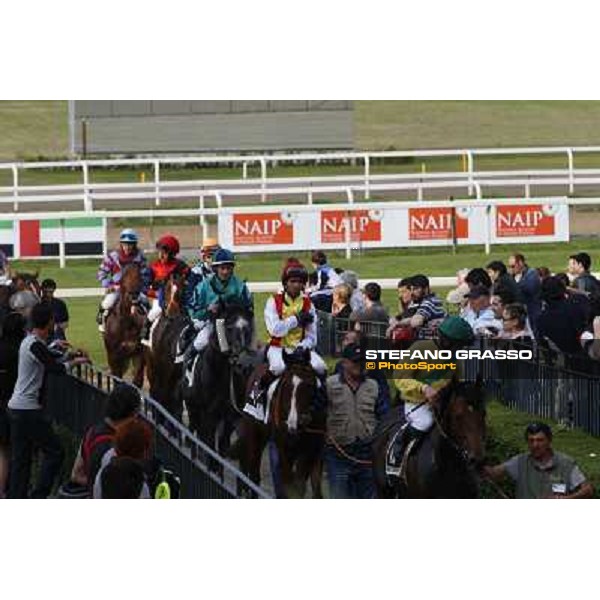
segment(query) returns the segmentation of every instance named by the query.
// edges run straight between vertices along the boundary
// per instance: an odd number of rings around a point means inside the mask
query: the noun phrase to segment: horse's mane
[[[473,407],[477,409],[481,408],[481,401],[483,401],[483,391],[480,380],[472,381],[460,381],[454,378],[451,383],[441,390],[438,402],[438,411],[441,418],[445,415],[450,405],[452,399],[456,397],[464,397]],[[482,392],[478,402],[473,402],[473,387]]]

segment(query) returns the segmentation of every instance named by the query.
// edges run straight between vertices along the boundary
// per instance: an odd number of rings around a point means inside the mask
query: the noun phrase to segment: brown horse
[[[125,267],[121,280],[119,299],[106,319],[105,332],[103,336],[109,366],[111,374],[122,378],[131,363],[134,371],[133,382],[137,387],[142,387],[144,378],[144,355],[140,340],[141,331],[145,317],[139,309],[137,300],[143,287],[143,281],[141,271],[138,265],[130,264]]]
[[[317,381],[316,376],[310,365],[305,362],[290,363],[277,383],[268,408],[268,424],[260,423],[253,418],[245,415],[240,426],[241,445],[239,458],[241,470],[251,478],[255,483],[260,484],[260,466],[265,446],[270,440],[277,452],[271,452],[271,466],[276,496],[280,498],[297,497],[304,498],[307,482],[310,478],[312,498],[322,498],[322,453],[324,445],[325,411],[315,407],[315,398],[317,391]],[[261,375],[262,370],[258,368],[249,381],[249,390],[255,378]]]
[[[390,498],[396,497],[413,498],[477,498],[479,491],[478,467],[483,463],[486,431],[484,393],[481,378],[474,383],[461,383],[455,380],[442,391],[435,413],[435,425],[409,458],[406,464],[404,481],[390,480],[386,474],[385,463],[389,444],[401,425],[399,421],[382,423],[373,443],[374,471],[379,497]]]
[[[178,385],[183,373],[182,364],[175,364],[177,343],[183,329],[191,322],[181,305],[181,300],[186,280],[182,277],[175,277],[168,280],[164,292],[164,299],[165,307],[156,324],[151,331],[151,348],[145,348],[145,354],[146,372],[150,387],[150,395],[175,416],[181,420],[183,405],[181,395],[178,390]]]

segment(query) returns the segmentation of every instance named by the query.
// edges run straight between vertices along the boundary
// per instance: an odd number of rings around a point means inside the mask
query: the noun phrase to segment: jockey
[[[265,306],[264,315],[267,330],[271,337],[267,353],[268,369],[262,377],[256,381],[249,395],[249,403],[245,410],[259,418],[265,394],[272,382],[284,372],[286,366],[283,353],[290,354],[295,352],[302,353],[308,351],[310,355],[310,363],[317,375],[322,377],[326,374],[327,368],[323,360],[314,350],[317,340],[317,332],[315,320],[316,312],[310,298],[304,291],[308,278],[308,273],[304,266],[295,259],[289,259],[283,270],[281,279],[283,286],[283,290],[269,298]]]
[[[236,303],[240,304],[252,312],[254,311],[253,299],[247,285],[234,274],[235,262],[234,254],[229,250],[221,248],[214,255],[211,265],[214,274],[201,280],[194,289],[188,311],[198,332],[192,344],[189,345],[184,354],[184,362],[190,364],[193,356],[203,350],[207,345],[214,327],[211,318],[218,314],[219,304]]]
[[[170,234],[165,234],[156,243],[156,248],[158,251],[158,259],[151,263],[150,268],[151,275],[148,296],[151,300],[151,307],[142,331],[142,344],[149,346],[149,336],[152,323],[159,317],[162,312],[163,306],[163,293],[165,285],[170,278],[174,276],[181,276],[186,278],[189,272],[189,267],[184,261],[176,257],[180,250],[180,245],[178,239]]]
[[[425,370],[408,370],[399,372],[394,380],[397,388],[400,392],[405,404],[404,408],[407,425],[399,444],[397,443],[392,453],[394,466],[399,471],[404,451],[411,440],[419,440],[432,426],[434,422],[434,414],[431,406],[436,400],[440,391],[452,381],[453,376],[461,376],[461,362],[454,360],[457,364],[457,370],[449,368],[429,372]],[[410,351],[438,350],[449,350],[453,352],[469,345],[474,339],[473,332],[469,324],[463,318],[451,316],[445,319],[438,328],[439,340],[430,339],[417,341],[411,345]],[[420,362],[408,360],[404,362]]]
[[[203,242],[200,251],[200,260],[192,267],[188,276],[186,287],[183,294],[182,303],[186,308],[190,305],[194,289],[196,288],[201,281],[212,274],[211,264],[214,254],[221,248],[215,238],[206,238]]]
[[[5,253],[0,249],[0,285],[11,285],[9,261]]]
[[[105,296],[101,303],[97,318],[100,332],[104,332],[105,321],[111,309],[118,300],[120,281],[123,269],[130,264],[139,264],[145,284],[149,278],[147,262],[142,250],[137,247],[139,239],[137,233],[132,229],[125,229],[120,233],[119,240],[120,244],[119,249],[111,251],[103,260],[97,274],[97,277],[105,291]]]

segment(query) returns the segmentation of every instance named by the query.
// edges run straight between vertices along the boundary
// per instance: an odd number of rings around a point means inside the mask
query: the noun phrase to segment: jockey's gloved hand
[[[193,319],[192,321],[193,325],[196,330],[199,330],[203,328],[205,323],[202,321],[198,319]]]
[[[305,327],[311,323],[312,323],[314,319],[313,315],[309,312],[301,311],[296,316],[298,323],[299,327]]]

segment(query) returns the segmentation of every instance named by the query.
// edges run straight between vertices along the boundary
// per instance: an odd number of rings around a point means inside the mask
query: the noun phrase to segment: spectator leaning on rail
[[[10,434],[9,419],[7,411],[7,405],[14,389],[18,374],[19,350],[22,341],[26,334],[25,329],[26,323],[24,317],[18,313],[11,313],[4,319],[0,341],[0,499],[5,497],[9,471],[10,451]]]
[[[328,264],[326,254],[319,250],[312,253],[311,260],[316,276],[315,284],[309,290],[312,302],[317,310],[322,310],[326,312],[331,312],[332,297],[333,289],[335,286],[342,282],[341,276],[337,274],[334,268]]]
[[[366,322],[389,323],[389,315],[387,310],[381,302],[381,286],[374,282],[370,282],[365,285],[363,292],[365,307],[362,311],[353,311],[349,318],[353,321],[362,322]]]
[[[364,309],[364,299],[359,287],[358,278],[356,273],[352,271],[346,270],[340,274],[340,281],[351,288],[350,306],[352,311],[358,311]]]
[[[585,312],[580,304],[567,301],[566,288],[562,280],[555,276],[545,279],[542,285],[542,297],[544,301],[544,309],[539,318],[536,338],[540,341],[544,340],[549,341],[551,346],[561,352],[569,354],[578,354],[582,352],[580,337],[586,328],[587,320]]]
[[[491,306],[491,296],[489,288],[482,285],[476,285],[465,296],[468,301],[468,309],[464,311],[461,316],[471,327],[475,335],[488,336],[496,336],[502,329],[502,321],[497,319]]]
[[[54,296],[57,287],[56,282],[52,279],[45,279],[41,285],[42,296],[41,303],[47,303],[51,308],[55,324],[55,329],[48,341],[59,340],[66,340],[66,331],[69,321],[69,315],[66,303],[62,300]]]
[[[372,379],[366,378],[362,368],[362,353],[359,344],[350,344],[342,351],[342,365],[339,372],[327,378],[327,415],[325,461],[331,498],[375,498],[375,488],[373,472],[370,460],[371,456],[371,439],[376,427],[386,408],[381,401],[378,384]]]
[[[61,466],[64,453],[59,438],[53,430],[51,421],[44,411],[45,380],[47,373],[66,374],[66,367],[89,362],[87,356],[71,353],[66,356],[67,361],[62,363],[47,349],[46,340],[55,327],[50,307],[46,304],[39,304],[33,307],[31,315],[32,330],[22,341],[19,352],[18,376],[13,394],[8,403],[11,434],[11,454],[9,498],[27,498],[30,476],[31,464],[34,447],[42,450],[43,458],[40,468],[37,484],[31,494],[31,498],[44,498],[48,496]]]
[[[550,427],[543,423],[532,423],[524,430],[529,452],[514,456],[503,464],[484,467],[485,475],[494,480],[499,481],[507,476],[516,483],[516,499],[541,499],[545,498],[564,499],[575,499],[592,498],[594,490],[573,459],[569,456],[553,450],[552,445],[552,432]]]
[[[419,439],[433,426],[434,416],[431,404],[435,403],[441,390],[449,384],[454,376],[462,377],[462,365],[460,361],[455,361],[458,369],[452,369],[449,365],[444,369],[438,369],[431,371],[422,369],[398,371],[394,377],[394,382],[401,395],[404,405],[405,415],[408,423],[403,434],[393,448],[391,455],[390,474],[399,474],[402,461],[402,456],[410,441]],[[454,351],[468,346],[473,340],[473,332],[468,323],[459,317],[447,317],[441,324],[438,330],[438,339],[419,340],[411,345],[410,350],[424,352],[428,351],[447,350]],[[419,363],[419,359],[411,360],[406,359],[404,363]]]
[[[486,266],[486,270],[492,282],[492,292],[495,293],[499,289],[507,289],[514,297],[516,302],[523,302],[523,296],[515,280],[509,275],[505,264],[501,261],[492,261]]]
[[[517,253],[510,256],[508,262],[508,270],[517,284],[522,296],[522,301],[526,305],[530,324],[535,333],[537,329],[537,320],[541,312],[541,280],[536,270],[528,266],[525,261],[525,257],[521,254]]]
[[[600,283],[590,272],[591,264],[591,257],[586,252],[582,252],[569,256],[568,271],[573,278],[573,287],[588,294],[599,293]]]
[[[145,284],[149,282],[150,274],[145,256],[142,250],[138,248],[138,234],[132,229],[124,229],[119,235],[119,248],[110,252],[103,260],[96,276],[105,292],[105,296],[101,303],[98,313],[97,320],[100,332],[104,332],[106,318],[118,299],[120,282],[123,271],[128,264],[136,264],[140,267]]]
[[[516,340],[524,342],[531,342],[534,337],[529,327],[525,305],[518,303],[504,305],[502,315],[503,329],[499,333],[498,337],[502,339],[512,340]]]
[[[456,272],[457,278],[457,287],[449,291],[446,298],[446,302],[449,304],[457,305],[463,308],[466,304],[464,295],[469,292],[469,286],[465,279],[470,270],[468,269],[462,269]]]
[[[413,301],[416,306],[415,312],[412,316],[401,319],[398,324],[405,327],[408,326],[418,330],[433,321],[445,318],[446,314],[442,301],[430,289],[429,279],[424,275],[419,274],[410,278],[411,286],[411,292]]]

